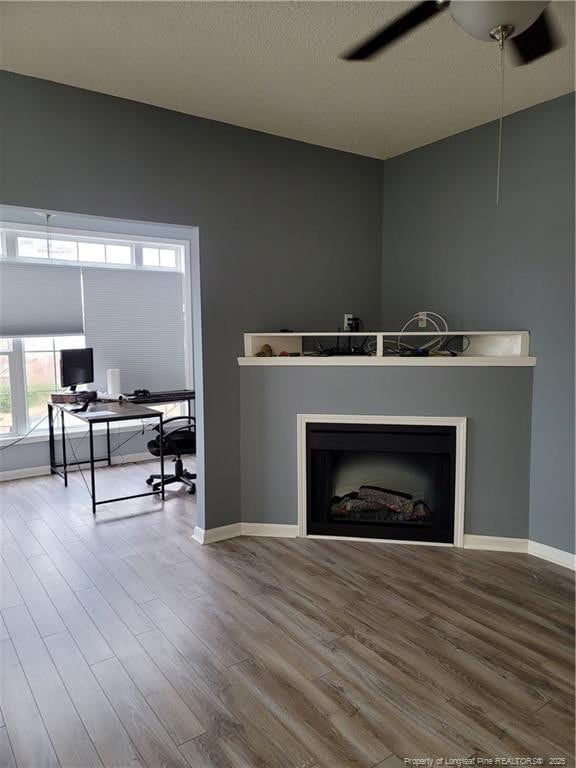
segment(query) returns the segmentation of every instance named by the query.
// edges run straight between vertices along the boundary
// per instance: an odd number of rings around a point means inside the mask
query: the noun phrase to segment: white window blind
[[[5,263],[0,263],[0,337],[76,335],[83,333],[81,274],[80,269],[66,266]]]
[[[86,346],[94,349],[95,384],[99,390],[106,390],[106,372],[108,368],[120,368],[121,388],[125,394],[141,387],[153,391],[179,389],[186,387],[184,339],[183,294],[183,275],[179,272],[139,271],[135,270],[83,268],[85,333]]]

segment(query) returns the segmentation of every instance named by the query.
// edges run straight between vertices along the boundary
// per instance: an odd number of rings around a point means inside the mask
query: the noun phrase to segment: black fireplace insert
[[[456,441],[456,428],[449,426],[420,426],[377,424],[324,423],[308,423],[306,427],[307,517],[307,533],[316,535],[349,536],[446,543],[452,543],[454,535],[454,508]]]

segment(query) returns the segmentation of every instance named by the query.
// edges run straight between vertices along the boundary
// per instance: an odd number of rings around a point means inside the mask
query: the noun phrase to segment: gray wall
[[[297,413],[378,414],[405,416],[468,416],[465,521],[465,532],[471,534],[527,538],[530,453],[530,419],[532,384],[532,368],[436,368],[296,367],[246,367],[241,368],[242,453],[242,521],[293,524],[297,523]]]
[[[380,162],[82,90],[8,73],[0,73],[0,109],[3,115],[0,142],[0,203],[120,218],[199,226],[204,386],[206,529],[238,521],[240,490],[239,373],[235,357],[242,352],[241,332],[286,327],[297,329],[339,326],[343,312],[360,312],[369,326],[378,324],[382,202]]]
[[[415,311],[428,308],[446,314],[452,328],[473,330],[526,329],[532,333],[532,351],[539,359],[534,374],[530,500],[530,539],[573,552],[574,542],[574,300],[574,93],[505,118],[503,140],[502,203],[495,206],[496,124],[489,124],[384,162],[382,306],[382,325],[396,328]]]

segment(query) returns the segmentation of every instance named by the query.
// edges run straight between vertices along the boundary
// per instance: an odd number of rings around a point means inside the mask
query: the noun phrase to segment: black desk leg
[[[63,470],[65,487],[69,486],[68,485],[68,479],[66,445],[65,424],[64,420],[65,416],[63,408],[60,412],[61,416],[61,428],[62,446],[62,450]]]
[[[107,433],[106,431],[107,445],[107,450],[108,466],[112,466],[111,457],[110,436],[110,422],[106,422],[106,427]]]
[[[51,474],[55,474],[55,466],[56,462],[55,453],[54,427],[53,416],[53,408],[52,403],[47,403],[48,413],[49,437],[50,466],[50,470]]]
[[[160,415],[159,426],[159,436],[160,458],[161,487],[161,497],[164,502],[165,499],[164,471],[164,460],[163,429],[163,417],[164,416]]]
[[[96,501],[95,478],[94,448],[93,441],[93,425],[91,421],[89,424],[89,444],[90,464],[91,486],[92,508],[92,512],[95,517],[96,514]]]

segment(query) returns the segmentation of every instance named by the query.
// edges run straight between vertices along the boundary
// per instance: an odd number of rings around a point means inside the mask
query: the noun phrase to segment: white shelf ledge
[[[299,357],[238,357],[239,366],[357,366],[377,367],[381,366],[396,367],[532,367],[536,366],[537,358],[528,356],[462,356],[456,357],[397,357],[393,356],[385,357],[370,356],[322,357],[309,356]]]

